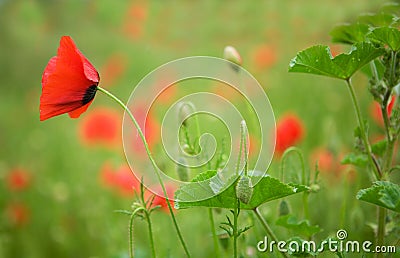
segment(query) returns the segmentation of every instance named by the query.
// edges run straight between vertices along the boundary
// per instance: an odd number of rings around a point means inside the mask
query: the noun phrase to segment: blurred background
[[[102,85],[126,102],[133,87],[148,73],[166,62],[187,56],[202,55],[221,57],[225,46],[232,45],[239,51],[243,60],[243,67],[255,76],[268,95],[283,135],[292,135],[294,144],[303,150],[309,168],[313,171],[315,163],[319,159],[321,191],[310,199],[312,224],[318,224],[325,230],[317,236],[321,240],[342,226],[348,230],[352,239],[372,239],[373,230],[364,223],[375,221],[375,211],[371,205],[354,200],[357,190],[369,186],[368,177],[340,164],[340,159],[353,147],[353,128],[357,125],[347,90],[342,82],[332,79],[287,72],[289,61],[302,49],[319,43],[329,45],[333,54],[348,50],[345,46],[330,44],[329,31],[334,25],[352,20],[360,13],[376,11],[383,2],[362,0],[258,1],[170,1],[167,5],[165,1],[57,0],[0,0],[0,257],[10,258],[25,257],[128,257],[128,216],[113,212],[119,209],[129,209],[134,199],[132,188],[135,181],[126,163],[121,142],[122,111],[104,95],[98,95],[89,110],[78,119],[70,119],[67,114],[39,123],[39,99],[41,92],[41,77],[48,60],[55,55],[61,35],[70,35],[83,53],[99,71]],[[194,257],[212,257],[214,251],[208,223],[204,218],[202,208],[175,212]],[[157,251],[160,257],[184,257],[168,216],[162,209],[155,212],[153,217]],[[382,123],[367,89],[367,79],[359,73],[354,79],[363,114],[370,120],[371,141],[381,139],[383,134]],[[135,246],[137,257],[149,257],[146,226],[144,221],[135,220]],[[256,243],[264,237],[261,230],[251,229],[242,243],[249,257],[258,257],[255,251]],[[287,146],[281,143],[269,173],[278,178],[279,156]],[[157,145],[159,117],[153,115],[150,143]],[[262,207],[268,220],[275,220],[277,203],[273,202]],[[298,174],[298,165],[295,160],[288,163],[287,173]],[[281,238],[291,237],[285,229],[273,226]],[[225,213],[217,214],[217,224],[224,219]],[[289,199],[296,208],[297,196]],[[167,106],[170,97],[167,93],[164,97]],[[342,216],[337,214],[338,206],[343,210]],[[345,192],[344,185],[351,185]]]

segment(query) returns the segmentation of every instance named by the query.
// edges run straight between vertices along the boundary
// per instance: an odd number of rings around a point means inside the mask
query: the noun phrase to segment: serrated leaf
[[[208,171],[199,175],[206,181],[200,182],[193,182],[183,185],[175,193],[175,208],[180,209],[194,207],[209,207],[234,209],[236,205],[236,201],[235,184],[230,183],[230,186],[220,186],[220,191],[215,193],[215,188],[212,184],[220,184],[219,178]],[[253,188],[253,193],[248,204],[241,203],[241,209],[253,209],[266,202],[274,200],[298,193],[308,190],[308,187],[302,185],[292,184],[285,184],[274,178],[267,175],[262,177],[258,176],[249,176],[253,181],[258,182]],[[210,195],[210,193],[214,193],[213,197],[206,199],[202,198]]]
[[[361,154],[349,153],[342,159],[341,164],[351,164],[360,167],[365,167],[368,163],[368,156],[365,154]]]
[[[354,45],[348,54],[341,54],[333,58],[331,54],[328,46],[319,45],[311,47],[298,53],[295,58],[292,59],[289,66],[289,72],[300,72],[326,76],[346,80],[350,78],[354,73],[368,63],[384,53],[384,50],[379,48],[375,48],[371,43],[363,42]]]
[[[400,32],[397,28],[387,27],[382,27],[374,29],[367,36],[372,42],[376,42],[382,44],[383,46],[387,45],[391,50],[396,51],[400,50]]]
[[[387,140],[382,140],[372,145],[371,148],[373,154],[380,156],[384,155],[384,154],[386,150],[387,144]]]
[[[361,23],[367,24],[374,27],[387,26],[394,25],[397,21],[397,16],[388,13],[382,12],[378,13],[369,13],[361,15],[358,18],[358,22]]]
[[[357,194],[357,199],[367,202],[389,209],[400,213],[400,186],[391,182],[385,181],[378,181],[374,182],[373,186],[369,188],[360,190]]]
[[[321,230],[319,226],[318,225],[314,225],[314,226],[310,225],[309,221],[305,220],[298,221],[298,220],[294,215],[288,214],[289,215],[282,216],[276,221],[276,225],[278,225],[284,227],[293,231],[297,234],[304,235],[308,237],[310,237],[315,234],[320,232]]]
[[[369,31],[369,27],[365,24],[356,23],[354,24],[345,24],[339,25],[333,28],[330,33],[332,42],[337,43],[350,44],[350,45],[361,42],[365,40],[365,36]]]

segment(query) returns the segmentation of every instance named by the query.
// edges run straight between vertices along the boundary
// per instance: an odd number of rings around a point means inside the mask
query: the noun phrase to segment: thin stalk
[[[155,172],[157,176],[159,182],[162,188],[165,199],[166,198],[169,211],[179,239],[185,252],[188,257],[191,257],[183,238],[179,228],[173,211],[170,202],[167,200],[169,199],[163,182],[159,171],[155,161],[152,156],[144,135],[140,127],[132,113],[126,105],[118,98],[108,91],[98,86],[97,89],[98,90],[106,95],[112,99],[120,105],[128,114],[130,118],[134,124],[143,143],[147,154]]]
[[[217,258],[221,257],[220,254],[218,239],[215,228],[215,224],[214,219],[213,210],[212,208],[208,208],[209,218],[212,235],[213,239],[215,254]]]
[[[236,206],[234,210],[234,214],[233,233],[233,243],[234,253],[233,257],[236,258],[238,257],[237,243],[238,233],[238,218],[240,210],[240,202],[237,198]]]
[[[386,208],[380,207],[378,207],[378,224],[377,241],[377,245],[379,246],[383,246],[384,244],[385,233],[386,217]],[[383,257],[383,255],[378,254],[377,257]]]
[[[273,242],[274,240],[276,244],[277,243],[279,242],[277,238],[268,224],[264,219],[261,214],[258,208],[258,207],[254,209],[253,208],[253,212],[257,215],[256,216],[259,220],[264,229],[271,239]],[[291,258],[286,254],[287,253],[279,252],[282,256],[282,257],[287,258]]]
[[[135,209],[132,213],[130,217],[129,230],[129,252],[130,258],[133,258],[134,256],[134,249],[133,240],[134,236],[133,231],[133,224],[136,213],[140,211],[144,210],[143,207],[138,207],[140,208]]]
[[[374,162],[370,144],[369,143],[364,124],[361,114],[358,102],[352,85],[350,79],[346,80],[346,81],[351,97],[356,114],[361,133],[362,140],[366,149],[368,158],[372,166],[372,169],[374,173],[375,178],[378,179],[381,177],[379,170],[379,166],[376,165],[378,164]]]
[[[208,208],[208,212],[211,231],[213,239],[214,248],[216,257],[218,258],[220,257],[220,253],[218,239],[215,227],[214,217],[213,212],[213,208]],[[194,150],[199,161],[202,162],[204,156],[205,160],[207,160],[207,158],[205,155],[201,154],[204,153],[201,149],[200,143],[200,139],[201,133],[199,121],[196,115],[194,118],[195,119],[196,131],[196,136],[194,146]],[[185,126],[185,135],[187,143],[190,145],[190,138],[188,132],[188,130]],[[195,106],[190,102],[186,102],[188,103],[184,103],[184,105],[188,105],[192,110],[194,112],[196,111]],[[211,169],[210,162],[207,162],[209,171]],[[198,141],[198,150],[196,150],[196,141]]]
[[[154,241],[152,229],[152,225],[150,217],[150,215],[147,211],[145,216],[148,225],[149,237],[150,245],[152,253],[152,257],[154,258],[156,257]]]
[[[301,172],[302,178],[302,184],[305,185],[309,185],[310,175],[306,175],[306,171],[305,167],[304,158],[302,152],[296,147],[291,147],[286,150],[282,156],[281,163],[281,172],[280,170],[281,178],[281,179],[283,183],[284,175],[284,165],[287,157],[289,153],[294,152],[298,155],[299,161],[300,159],[302,174]],[[308,202],[309,192],[305,191],[303,194],[302,198],[304,210],[304,218],[309,221],[309,207]]]
[[[134,253],[133,238],[134,238],[133,231],[133,224],[134,218],[134,214],[133,212],[130,218],[129,229],[129,252],[130,258],[133,258],[134,257]]]

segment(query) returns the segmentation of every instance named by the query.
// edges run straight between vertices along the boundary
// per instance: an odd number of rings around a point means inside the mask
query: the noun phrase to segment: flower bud
[[[286,200],[282,200],[280,203],[279,208],[279,216],[284,216],[289,214],[290,212],[290,207],[287,201]]]
[[[320,186],[317,184],[311,184],[310,187],[310,191],[315,193],[319,191],[320,190]]]
[[[190,115],[194,110],[190,110],[194,108],[193,104],[190,102],[183,102],[181,103],[180,104],[180,108],[179,106],[178,115],[181,122],[182,120],[182,124],[183,126],[187,126],[187,120]]]
[[[250,177],[246,176],[242,176],[237,183],[236,188],[236,197],[243,203],[248,204],[250,201],[252,196],[253,190],[252,181],[251,183]]]
[[[183,144],[182,149],[186,154],[193,155],[194,153],[193,149],[187,144]]]
[[[226,46],[224,50],[223,57],[223,58],[240,66],[242,65],[242,59],[239,53],[234,47],[230,46]],[[232,67],[236,72],[238,71],[238,67],[232,65]]]

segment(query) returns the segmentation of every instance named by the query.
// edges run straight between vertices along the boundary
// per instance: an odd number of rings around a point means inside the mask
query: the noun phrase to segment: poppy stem
[[[191,257],[191,256],[185,243],[183,237],[179,228],[173,211],[170,202],[163,182],[161,177],[160,172],[155,161],[152,156],[144,135],[138,123],[130,110],[121,100],[111,93],[105,89],[97,86],[97,90],[103,93],[112,99],[120,105],[128,114],[130,118],[134,124],[143,143],[147,154],[159,181],[165,198],[166,198],[169,211],[179,239],[182,245],[187,257]]]
[[[370,163],[374,174],[375,179],[379,180],[381,177],[381,172],[379,166],[374,160],[374,156],[372,153],[371,146],[369,142],[363,118],[362,118],[359,106],[355,92],[351,82],[349,78],[346,82],[349,91],[353,104],[355,112],[357,117],[361,135],[361,139],[364,145]]]

